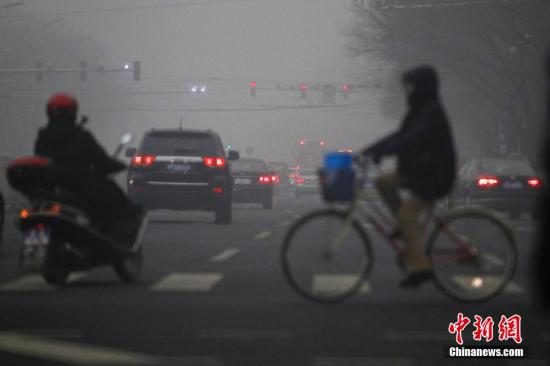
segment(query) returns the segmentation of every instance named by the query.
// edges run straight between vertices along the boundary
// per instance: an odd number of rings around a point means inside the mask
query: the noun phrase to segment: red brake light
[[[498,178],[497,177],[489,176],[480,176],[477,181],[477,183],[478,187],[483,188],[490,188],[495,186],[499,184],[500,182]]]
[[[271,176],[271,182],[274,184],[279,184],[280,182],[279,176],[278,175],[275,175]]]
[[[534,188],[536,188],[540,187],[541,183],[541,180],[537,178],[532,178],[527,181],[528,185]]]
[[[272,177],[268,176],[261,176],[258,178],[258,182],[261,184],[268,184],[272,182]]]
[[[306,83],[301,83],[299,87],[300,90],[304,92],[305,90],[306,92],[308,88]]]
[[[303,184],[305,181],[305,179],[301,177],[297,177],[296,179],[296,183],[299,184]]]
[[[207,167],[214,168],[214,167],[221,168],[225,167],[226,162],[225,158],[219,157],[203,157],[203,162]]]
[[[24,209],[20,211],[20,217],[21,219],[25,219],[29,217],[30,213],[28,210]]]
[[[151,155],[137,155],[132,158],[132,166],[139,167],[144,167],[151,166],[154,162],[156,157]]]

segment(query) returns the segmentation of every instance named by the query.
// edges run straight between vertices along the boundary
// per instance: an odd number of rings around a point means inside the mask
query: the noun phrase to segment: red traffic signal
[[[301,83],[299,87],[301,95],[302,98],[306,98],[306,93],[308,88],[306,83]]]
[[[255,81],[251,81],[249,84],[250,88],[250,95],[251,97],[255,97],[256,95],[256,91],[257,83]]]
[[[344,96],[344,99],[348,99],[351,86],[347,83],[344,83],[342,86],[342,92]]]

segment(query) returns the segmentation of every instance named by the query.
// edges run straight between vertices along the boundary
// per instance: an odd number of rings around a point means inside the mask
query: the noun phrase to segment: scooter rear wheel
[[[114,264],[114,268],[115,272],[121,281],[129,283],[134,282],[137,280],[141,272],[143,265],[143,255],[142,246],[134,253],[130,254],[126,254],[119,258]]]
[[[52,242],[47,250],[46,257],[42,266],[41,273],[46,282],[55,285],[64,285],[66,282],[70,273],[70,271],[64,262],[63,257],[63,250],[62,245],[58,243]]]

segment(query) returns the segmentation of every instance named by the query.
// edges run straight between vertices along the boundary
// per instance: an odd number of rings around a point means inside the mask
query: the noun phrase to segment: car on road
[[[276,173],[278,178],[278,182],[275,186],[275,193],[278,193],[282,191],[287,191],[290,187],[290,179],[289,177],[290,171],[287,163],[280,161],[272,161],[267,164],[269,171],[272,171]]]
[[[259,159],[240,159],[230,163],[232,176],[234,181],[233,188],[233,202],[246,203],[260,203],[266,209],[273,209],[273,200],[274,190],[279,178],[274,172],[269,171],[268,167],[264,161]]]
[[[295,178],[295,192],[294,194],[295,198],[299,198],[305,195],[315,195],[320,193],[319,178],[319,174],[317,169],[299,169]]]
[[[145,133],[138,149],[132,148],[127,150],[126,155],[132,158],[127,177],[128,192],[131,198],[146,209],[202,210],[215,212],[215,222],[220,223],[230,223],[232,216],[232,191],[233,187],[228,161],[239,159],[239,154],[235,151],[229,151],[227,157],[221,139],[218,134],[211,130],[154,129]]]
[[[518,218],[524,211],[535,217],[534,205],[540,192],[544,187],[543,180],[535,173],[528,160],[516,157],[506,157],[504,158],[474,158],[467,161],[460,170],[455,188],[450,198],[450,202],[457,205],[480,205],[509,213],[511,218]]]

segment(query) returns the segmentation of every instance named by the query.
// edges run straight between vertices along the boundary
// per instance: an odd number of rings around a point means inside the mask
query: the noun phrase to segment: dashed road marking
[[[270,231],[263,231],[254,236],[255,241],[256,240],[262,240],[268,238],[273,233]]]
[[[233,248],[229,248],[214,256],[209,260],[212,262],[217,262],[217,263],[226,261],[234,256],[238,253],[239,253],[239,249]]]
[[[214,286],[223,278],[223,274],[219,273],[175,273],[165,277],[152,287],[151,290],[160,291],[173,291],[196,292],[206,292],[211,291]]]
[[[72,365],[93,365],[146,365],[155,363],[151,357],[141,354],[104,347],[101,347],[40,337],[7,332],[0,332],[0,350],[6,352],[37,358],[50,361],[66,363]]]
[[[0,291],[34,291],[53,290],[58,287],[47,283],[41,275],[35,274],[33,275],[29,275],[15,280],[6,284],[0,286]],[[82,273],[72,273],[67,280],[67,283],[72,283],[76,282],[88,274]]]
[[[492,253],[485,253],[487,254],[483,254],[483,258],[487,261],[494,265],[498,266],[502,266],[505,265],[505,262],[496,255]]]

